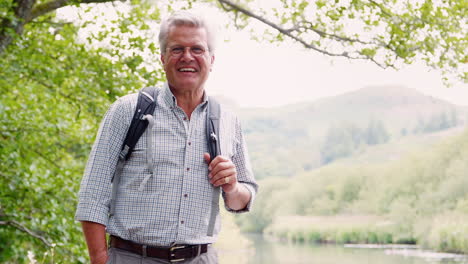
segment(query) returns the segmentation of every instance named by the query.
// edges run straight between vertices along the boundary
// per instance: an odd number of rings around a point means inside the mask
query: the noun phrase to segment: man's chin
[[[199,83],[201,82],[186,81],[184,82],[175,82],[174,85],[170,84],[169,84],[171,88],[181,91],[193,91],[201,89],[203,89],[203,84]]]

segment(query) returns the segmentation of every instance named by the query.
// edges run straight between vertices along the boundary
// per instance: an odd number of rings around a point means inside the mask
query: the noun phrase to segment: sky
[[[448,101],[454,104],[468,106],[468,84],[459,81],[452,84],[450,88],[443,85],[441,72],[419,63],[415,65],[405,65],[401,70],[383,69],[370,61],[354,60],[327,56],[315,51],[307,49],[291,40],[280,44],[262,43],[252,40],[249,33],[233,30],[227,30],[220,27],[218,31],[218,42],[213,71],[206,88],[211,93],[222,95],[232,100],[240,107],[272,107],[307,101],[312,101],[325,97],[333,96],[370,86],[402,86],[415,89],[424,94]],[[227,20],[226,15],[218,10],[203,8],[196,11],[208,15],[217,25],[225,25]],[[268,28],[262,24],[252,19],[248,26]],[[263,6],[267,2],[258,0]],[[230,40],[224,43],[220,40]]]
[[[450,88],[443,86],[441,73],[423,65],[412,65],[406,66],[398,71],[380,68],[372,62],[366,61],[349,60],[344,58],[332,58],[312,50],[308,50],[299,44],[292,41],[281,43],[258,42],[253,40],[248,32],[222,28],[228,21],[226,14],[216,9],[203,7],[195,10],[205,15],[218,26],[217,34],[218,38],[214,66],[206,87],[209,94],[214,95],[220,95],[232,101],[239,107],[273,107],[307,101],[312,101],[322,98],[341,94],[370,86],[403,86],[415,89],[424,94],[445,100],[458,105],[468,106],[468,84],[460,82],[454,84]],[[78,19],[74,8],[62,8],[58,14],[73,20]],[[103,12],[108,19],[112,19],[112,11],[101,4],[97,12]],[[259,28],[263,25],[253,21],[252,25]],[[125,5],[120,3],[121,8],[125,9]]]
[[[298,44],[290,42],[281,45],[266,43],[259,43],[250,39],[249,35],[241,32],[229,32],[230,41],[218,44],[215,56],[214,68],[207,86],[207,91],[230,98],[241,107],[271,107],[285,105],[298,102],[312,101],[325,97],[337,95],[369,86],[403,86],[415,89],[424,94],[449,101],[454,104],[468,106],[468,85],[461,82],[456,83],[451,87],[443,86],[441,73],[423,65],[408,65],[398,71],[390,69],[383,69],[371,62],[365,61],[352,61],[342,58],[332,58],[314,51],[305,49]]]

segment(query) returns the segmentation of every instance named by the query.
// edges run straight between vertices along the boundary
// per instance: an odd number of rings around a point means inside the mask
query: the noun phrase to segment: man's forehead
[[[192,31],[196,31],[197,33],[206,35],[207,33],[206,29],[203,27],[198,26],[194,25],[186,24],[183,24],[179,25],[171,25],[168,30],[169,35],[172,34],[181,32]]]
[[[199,27],[192,26],[188,25],[183,25],[179,26],[173,26],[169,29],[168,40],[167,38],[168,43],[191,42],[195,42],[196,44],[203,45],[207,44],[208,40],[206,29]]]

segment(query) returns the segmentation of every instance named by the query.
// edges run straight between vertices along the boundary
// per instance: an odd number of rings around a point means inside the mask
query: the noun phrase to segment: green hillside
[[[417,153],[426,150],[431,146],[435,146],[445,139],[461,134],[466,129],[463,127],[456,127],[437,132],[422,134],[414,134],[403,137],[396,138],[386,143],[372,146],[368,146],[357,151],[353,156],[337,160],[332,164],[349,165],[353,165],[362,164],[360,165],[386,163],[386,162],[399,160],[406,155],[413,153]]]
[[[305,171],[309,171],[331,162],[361,153],[369,147],[386,143],[393,144],[403,138],[409,136],[413,138],[401,143],[410,146],[413,140],[424,143],[425,135],[441,132],[451,128],[464,126],[468,113],[466,107],[459,107],[420,93],[413,89],[401,87],[367,87],[359,90],[341,95],[310,102],[269,109],[239,109],[254,166],[254,171],[258,179],[275,176],[280,177],[291,177]],[[427,137],[432,142],[439,137]]]
[[[247,216],[239,216],[238,221],[245,231],[261,231],[277,237],[301,241],[352,243],[415,243],[438,250],[462,253],[468,253],[468,154],[468,129],[459,135],[446,137],[437,144],[428,145],[394,160],[377,164],[365,164],[360,161],[353,162],[358,156],[352,158],[347,162],[336,162],[313,171],[302,173],[289,179],[281,178],[270,178],[260,181],[261,191],[258,195],[254,212]]]

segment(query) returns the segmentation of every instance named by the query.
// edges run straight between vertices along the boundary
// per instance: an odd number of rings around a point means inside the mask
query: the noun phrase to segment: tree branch
[[[71,0],[56,0],[52,1],[46,2],[45,3],[38,5],[32,10],[31,15],[28,19],[28,23],[29,22],[34,19],[49,12],[53,11],[59,8],[66,6],[70,1]]]
[[[369,0],[369,2],[375,6],[376,6],[381,10],[382,14],[384,14],[389,17],[394,18],[394,15],[392,14],[385,8],[380,4],[373,0]]]
[[[363,54],[357,51],[352,53],[355,55],[353,55],[346,51],[339,53],[333,53],[326,50],[318,47],[293,34],[293,32],[297,32],[299,28],[285,29],[278,25],[234,3],[229,0],[217,0],[225,11],[236,11],[240,12],[265,24],[275,29],[282,34],[289,37],[297,42],[301,43],[305,47],[316,51],[329,56],[336,57],[345,57],[351,59],[368,59],[373,62],[377,65],[382,68],[393,67],[393,65],[388,65],[380,63],[373,58]],[[361,40],[344,37],[333,34],[327,33],[314,28],[310,22],[303,22],[303,23],[311,25],[311,27],[302,27],[302,28],[310,30],[322,37],[342,42],[353,42],[360,43],[366,45],[375,45],[380,46],[376,43],[365,42]],[[231,8],[227,8],[226,5],[230,7]]]
[[[70,0],[53,0],[36,6],[32,11],[31,15],[28,20],[27,22],[28,22],[40,16],[58,9],[65,6],[66,6],[73,2]],[[81,0],[83,1],[79,1],[79,3],[99,3],[112,2],[115,0]]]
[[[229,12],[233,11],[233,8],[231,8],[227,7],[224,3],[219,1],[220,5],[224,11]]]
[[[56,167],[57,169],[61,170],[62,168],[61,166],[51,159],[45,155],[40,152],[36,150],[33,150],[33,152],[37,154],[37,155],[43,159]]]
[[[10,220],[2,221],[0,219],[0,226],[4,225],[6,226],[10,226],[19,230],[26,233],[31,236],[38,239],[43,243],[49,247],[50,247],[53,245],[49,242],[48,242],[46,238],[29,229],[20,223],[14,220]],[[7,215],[1,214],[0,213],[0,217],[7,217]]]
[[[342,42],[347,42],[358,43],[367,45],[372,44],[376,44],[374,43],[368,42],[360,40],[361,39],[356,39],[343,36],[340,36],[335,34],[331,34],[320,30],[314,27],[312,23],[308,21],[303,21],[302,23],[311,25],[308,27],[304,26],[298,28],[308,29],[306,30],[311,30],[319,35],[319,36],[324,37],[324,36],[328,38],[336,40]]]
[[[258,20],[263,23],[275,29],[281,33],[289,37],[305,46],[307,48],[312,49],[330,56],[340,56],[349,57],[347,52],[339,53],[331,53],[325,50],[319,48],[293,35],[290,30],[284,29],[278,25],[242,7],[227,0],[218,0],[221,4],[225,4],[230,6],[231,8],[236,10],[248,16]]]
[[[47,24],[59,27],[62,27],[69,24],[72,24],[72,22],[58,22],[47,20],[48,21],[45,20],[41,21],[31,21],[30,24]]]

